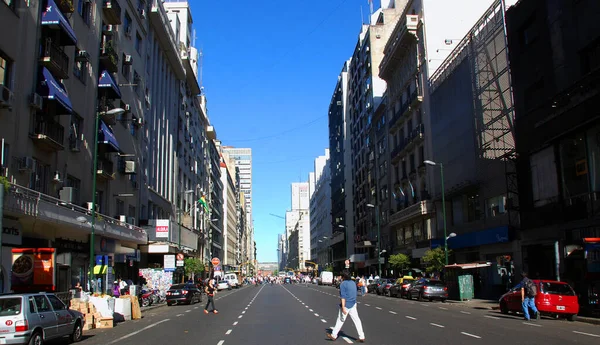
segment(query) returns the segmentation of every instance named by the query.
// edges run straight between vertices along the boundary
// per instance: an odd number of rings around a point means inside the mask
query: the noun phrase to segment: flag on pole
[[[203,207],[206,212],[208,212],[209,211],[207,203],[204,195],[202,195],[200,199],[198,201]]]
[[[413,198],[415,197],[415,193],[414,188],[410,180],[409,179],[409,183],[411,190],[411,194]]]
[[[373,6],[373,0],[368,0],[370,12],[370,14],[373,14],[374,9]]]

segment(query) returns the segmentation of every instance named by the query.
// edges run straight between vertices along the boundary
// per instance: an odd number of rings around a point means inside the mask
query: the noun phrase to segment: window
[[[125,215],[125,205],[123,200],[117,199],[116,200],[116,214],[120,216],[121,215]]]
[[[506,213],[506,196],[502,195],[503,196],[498,196],[490,198],[485,201],[486,215],[487,218],[491,218]]]
[[[67,309],[66,305],[59,299],[56,296],[52,295],[47,295],[48,299],[49,299],[53,309],[54,309],[54,311],[64,310]]]
[[[589,193],[589,162],[587,158],[585,133],[579,133],[571,137],[566,138],[560,141],[560,164],[563,196],[567,200],[576,197],[580,197]]]
[[[4,85],[8,87],[10,87],[10,80],[11,68],[12,62],[0,52],[0,85]]]
[[[14,11],[15,10],[15,6],[16,2],[15,0],[2,0],[10,9]]]
[[[79,53],[80,55],[80,51],[79,49],[75,49],[73,68],[73,73],[75,77],[85,85],[86,83],[86,74],[88,66],[88,62],[87,61],[78,59]]]
[[[65,182],[65,187],[70,187],[74,189],[73,194],[73,198],[71,202],[73,204],[79,204],[79,193],[81,186],[81,180],[71,175],[67,175]]]
[[[480,200],[479,195],[470,195],[468,196],[467,197],[467,201],[468,221],[470,222],[478,220],[480,220],[482,215],[480,208]]]
[[[424,146],[420,146],[419,149],[419,166],[423,165],[425,160],[426,160],[424,150]]]
[[[134,76],[133,80],[134,88],[135,93],[139,95],[140,86],[141,82],[141,78],[137,71],[134,71]]]
[[[83,0],[79,0],[78,2],[78,6],[77,11],[82,18],[84,22],[85,23],[89,26],[90,26],[92,19],[92,3]]]
[[[409,158],[410,166],[410,171],[411,173],[415,171],[415,155],[416,154],[412,153]]]
[[[550,202],[554,198],[558,196],[558,181],[553,147],[549,147],[530,156],[530,160],[531,178],[534,207],[542,206]]]
[[[132,20],[129,14],[129,13],[126,12],[124,18],[124,33],[126,37],[131,38],[132,28]],[[81,1],[83,0],[79,0]]]
[[[80,151],[81,146],[82,136],[81,128],[83,128],[82,122],[83,122],[82,118],[74,112],[71,116],[69,131],[69,147],[71,151],[76,151],[76,152]]]
[[[136,32],[135,48],[138,53],[141,57],[141,41],[142,39],[140,35]]]
[[[123,57],[122,62],[122,74],[125,79],[125,80],[130,81],[131,72],[132,70],[132,66],[128,64],[125,63],[125,59]]]
[[[50,306],[50,303],[44,295],[35,295],[34,298],[38,313],[47,312],[51,312],[52,310]]]

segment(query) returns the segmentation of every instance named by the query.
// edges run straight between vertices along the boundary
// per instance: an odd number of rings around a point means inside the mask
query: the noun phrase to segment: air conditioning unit
[[[126,104],[124,105],[124,109],[127,113],[128,112],[131,110],[130,104]]]
[[[124,223],[127,222],[127,216],[125,215],[119,215],[119,221]]]
[[[54,176],[52,182],[57,183],[61,183],[62,181],[61,175],[60,172],[56,171]]]
[[[146,13],[145,9],[141,9],[140,13],[140,17],[143,19],[147,18],[146,17]]]
[[[43,97],[38,94],[34,92],[33,94],[32,92],[30,103],[31,107],[35,108],[36,109],[41,110],[43,106]]]
[[[135,217],[127,217],[127,223],[133,225],[135,225]]]
[[[139,126],[141,126],[145,123],[144,122],[143,118],[136,118],[134,121],[135,124]]]
[[[406,24],[407,30],[417,30],[419,20],[419,16],[417,15],[406,15],[406,20],[407,20]]]
[[[93,203],[91,202],[87,202],[87,207],[88,211],[92,211],[92,207]],[[98,204],[94,205],[96,206],[96,212],[99,212],[99,208],[100,208]]]
[[[135,174],[136,172],[136,162],[134,161],[125,161],[125,174]]]
[[[62,187],[64,188],[60,189],[59,194],[60,200],[68,203],[72,203],[76,201],[75,199],[77,190],[73,187]]]
[[[13,93],[8,87],[4,85],[0,85],[0,108],[8,108],[12,107],[13,103]]]
[[[31,171],[35,170],[35,161],[32,157],[28,157],[28,156],[22,158],[19,166],[19,170],[22,171]]]
[[[123,63],[126,65],[132,65],[133,62],[132,55],[125,55],[124,58]]]
[[[79,50],[77,55],[75,59],[76,61],[85,62],[89,62],[90,60],[90,55],[87,51],[83,50]]]
[[[103,25],[102,30],[104,35],[113,35],[115,28],[113,25]]]
[[[343,105],[342,104],[342,101],[338,101],[335,103],[339,106]]]

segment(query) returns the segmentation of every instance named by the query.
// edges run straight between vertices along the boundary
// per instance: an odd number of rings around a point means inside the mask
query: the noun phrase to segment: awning
[[[102,121],[100,121],[100,127],[98,135],[98,144],[102,144],[106,145],[108,152],[120,152],[120,148],[112,130]]]
[[[56,4],[54,0],[47,0],[46,10],[42,13],[41,24],[43,26],[47,26],[53,28],[55,27],[61,30],[61,38],[60,45],[77,45],[77,40],[75,34],[71,26],[60,10]]]
[[[60,82],[56,80],[49,70],[45,67],[42,67],[42,72],[40,78],[41,82],[38,88],[38,93],[42,96],[49,101],[54,101],[65,111],[63,112],[59,110],[59,113],[71,114],[73,109],[68,95],[63,86]]]
[[[99,275],[106,274],[108,270],[108,266],[101,265],[97,265],[95,266],[94,267],[94,273],[95,275]]]
[[[118,86],[115,82],[109,71],[103,70],[100,75],[98,85],[98,91],[99,95],[103,95],[110,99],[121,99],[121,94],[120,90]]]

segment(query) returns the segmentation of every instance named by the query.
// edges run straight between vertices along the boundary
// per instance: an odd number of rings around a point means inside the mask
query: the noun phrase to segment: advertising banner
[[[54,291],[56,287],[55,276],[55,257],[56,253],[54,248],[12,248],[12,255],[11,283],[13,291]]]
[[[155,224],[156,238],[169,238],[169,223],[170,223],[169,219],[157,219]]]

